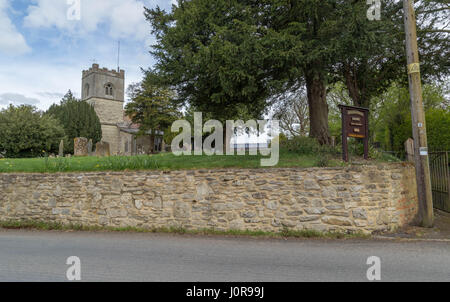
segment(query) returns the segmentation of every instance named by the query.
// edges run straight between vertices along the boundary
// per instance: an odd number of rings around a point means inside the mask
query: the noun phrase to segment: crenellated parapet
[[[93,73],[101,73],[106,74],[109,76],[117,77],[123,79],[125,78],[125,71],[121,69],[119,71],[112,69],[111,70],[107,68],[100,68],[99,64],[94,63],[88,70],[83,70],[82,74],[83,76],[83,78],[88,76]]]

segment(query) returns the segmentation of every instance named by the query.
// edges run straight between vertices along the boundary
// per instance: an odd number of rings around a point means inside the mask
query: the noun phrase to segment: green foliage
[[[166,127],[168,128],[164,129],[164,134],[163,139],[166,145],[169,146],[172,144],[172,141],[174,138],[182,133],[182,132],[181,128],[180,130],[176,132],[172,132],[171,127]]]
[[[280,147],[289,151],[293,153],[305,155],[321,155],[325,154],[334,155],[339,154],[340,151],[337,148],[325,145],[320,145],[317,139],[308,137],[294,137],[287,140],[280,141]]]
[[[427,134],[428,142],[429,149],[433,151],[446,151],[450,150],[450,112],[449,108],[445,109],[436,108],[432,108],[426,111]]]
[[[261,117],[267,106],[267,99],[269,95],[269,79],[264,71],[271,66],[267,61],[277,47],[274,40],[269,47],[260,43],[261,32],[255,13],[256,6],[248,5],[252,1],[202,0],[185,1],[168,13],[159,8],[146,10],[145,14],[147,19],[151,24],[158,42],[151,52],[157,60],[153,74],[160,84],[171,86],[177,91],[176,100],[181,104],[190,106],[206,114],[211,113],[214,118],[223,122],[228,119],[240,119],[257,118]]]
[[[84,137],[92,140],[94,145],[102,139],[102,133],[100,121],[93,107],[85,101],[81,101],[75,98],[70,90],[69,90],[59,104],[53,104],[46,113],[46,115],[50,115],[59,120],[64,128],[66,134],[66,138],[64,142],[64,149],[65,153],[73,153],[74,149],[74,138],[79,137]]]
[[[255,156],[250,155],[240,156],[236,155],[232,156],[225,155],[219,156],[176,156],[170,153],[161,153],[149,156],[148,155],[125,157],[127,156],[99,157],[46,158],[20,159],[0,159],[0,173],[24,172],[45,173],[68,172],[109,171],[140,170],[169,170],[231,168],[249,168],[256,169],[261,168],[261,159],[268,157],[259,155]],[[277,167],[313,167],[317,165],[318,154],[310,154],[304,155],[282,149],[280,151],[280,159]],[[338,164],[335,160],[330,160],[329,165],[334,166]]]
[[[285,143],[288,139],[286,135],[282,133],[280,133],[279,136],[279,143],[281,144]]]
[[[84,231],[88,232],[97,231],[122,232],[133,233],[165,233],[181,235],[201,235],[253,237],[276,238],[313,238],[336,239],[369,239],[370,235],[365,234],[361,232],[349,232],[345,233],[336,231],[332,232],[322,232],[314,230],[292,230],[285,228],[280,232],[272,232],[248,230],[242,230],[234,229],[230,230],[204,229],[187,229],[182,226],[174,227],[147,228],[137,227],[127,227],[89,226],[78,224],[65,224],[45,221],[27,220],[10,220],[8,221],[0,221],[0,228],[5,229],[11,229],[15,230],[20,229],[43,230],[76,231]]]
[[[290,152],[294,152],[300,154],[316,154],[320,149],[320,145],[318,141],[316,139],[307,137],[295,137],[288,140],[281,142],[280,143],[281,148],[284,148],[290,151]]]
[[[325,154],[320,154],[316,163],[316,166],[319,167],[328,167],[330,163],[330,159],[329,155]]]
[[[131,85],[128,90],[131,100],[126,106],[125,110],[127,115],[131,116],[133,122],[139,124],[141,134],[143,134],[152,129],[152,135],[154,130],[162,131],[168,129],[174,121],[178,119],[180,115],[173,100],[175,95],[172,91],[166,88],[156,86],[152,81],[151,76],[146,76],[143,82]]]
[[[405,68],[406,56],[404,45],[405,36],[404,31],[404,14],[402,1],[390,0],[384,0],[382,4],[382,22],[371,21],[366,17],[367,7],[366,1],[334,1],[339,7],[335,9],[339,17],[334,19],[329,25],[333,25],[340,29],[339,33],[331,39],[328,47],[335,50],[333,55],[335,63],[332,67],[334,79],[344,82],[353,105],[369,108],[373,97],[378,96],[389,88],[393,82],[398,82],[407,87],[408,80]],[[423,81],[430,83],[449,75],[448,60],[450,48],[449,32],[437,30],[444,24],[445,15],[442,10],[435,10],[440,6],[448,8],[448,1],[415,1],[417,11],[417,30],[419,42],[418,46],[421,59],[421,76]],[[429,13],[420,13],[427,10]]]
[[[326,105],[324,101],[326,86],[336,82],[344,83],[352,104],[369,108],[372,98],[387,90],[394,81],[406,83],[403,13],[402,1],[383,0],[383,20],[377,23],[367,19],[367,1],[271,0],[254,1],[250,0],[192,0],[182,1],[169,12],[159,9],[146,9],[146,18],[150,22],[157,40],[152,52],[157,62],[152,72],[160,82],[175,89],[180,103],[186,103],[205,113],[212,113],[214,118],[221,120],[261,116],[273,101],[271,97],[297,86],[306,84],[308,93],[308,104],[311,117],[309,135],[318,138],[321,143],[329,143]],[[445,1],[417,1],[422,76],[430,82],[449,74],[448,63],[449,46],[448,31],[439,31],[434,27],[445,23]],[[333,122],[331,131],[336,135],[339,125]],[[442,5],[444,9],[436,10],[436,5]]]
[[[375,116],[374,125],[376,140],[381,142],[384,150],[400,152],[404,152],[404,143],[408,138],[412,137],[412,125],[408,89],[394,84],[388,91],[378,98],[376,102],[380,105],[377,116]],[[428,145],[430,150],[446,150],[450,149],[449,124],[449,110],[441,87],[430,85],[424,85],[423,90],[423,98],[426,116],[427,127]]]
[[[50,116],[42,115],[35,107],[23,105],[18,107],[11,105],[0,112],[0,152],[4,153],[6,157],[33,157],[42,156],[48,153],[58,153],[59,141],[65,137],[64,129],[58,121]]]

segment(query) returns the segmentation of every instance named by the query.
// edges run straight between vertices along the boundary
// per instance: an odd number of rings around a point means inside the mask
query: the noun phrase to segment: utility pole
[[[414,156],[419,205],[419,216],[423,227],[432,227],[434,222],[430,172],[427,142],[425,115],[422,96],[422,92],[420,70],[420,66],[417,43],[416,22],[413,0],[403,0],[406,41],[406,45],[409,85],[410,99],[412,119],[412,124],[414,143]]]

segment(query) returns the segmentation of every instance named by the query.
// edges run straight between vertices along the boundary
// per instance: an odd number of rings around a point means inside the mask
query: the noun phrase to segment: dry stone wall
[[[370,232],[395,228],[414,222],[418,209],[414,167],[408,164],[382,164],[384,165],[355,166],[342,168],[280,169],[232,169],[216,170],[121,172],[49,174],[0,174],[0,221],[31,220],[95,226],[158,228],[163,227],[183,227],[187,229],[248,230],[279,231],[285,228],[294,230],[311,229],[323,231],[357,231]]]

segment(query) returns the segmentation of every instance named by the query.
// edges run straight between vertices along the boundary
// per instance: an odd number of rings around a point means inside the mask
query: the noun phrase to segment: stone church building
[[[124,109],[125,97],[125,71],[108,70],[107,68],[99,68],[99,64],[93,64],[91,68],[82,72],[82,98],[93,106],[100,120],[102,131],[102,141],[109,143],[111,155],[127,155],[148,154],[161,151],[163,146],[162,133],[157,133],[153,144],[150,138],[150,132],[145,135],[138,136],[139,125],[132,123],[131,119],[125,115]]]

